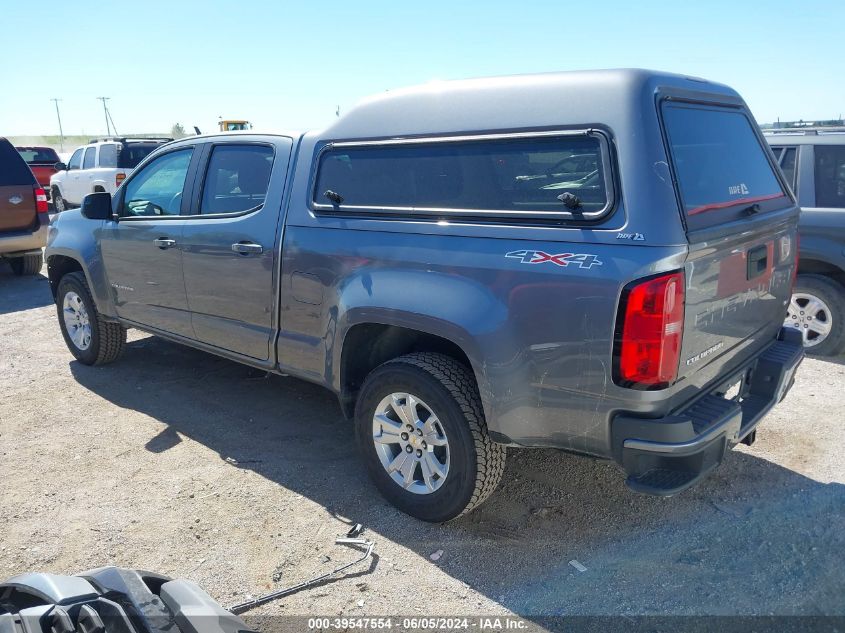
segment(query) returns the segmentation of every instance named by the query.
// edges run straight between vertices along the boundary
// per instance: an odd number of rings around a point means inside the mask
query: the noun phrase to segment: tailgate
[[[36,221],[36,204],[34,190],[32,184],[26,185],[0,185],[0,233],[15,232],[31,229]]]
[[[687,375],[719,357],[731,354],[733,349],[750,338],[757,338],[757,343],[746,347],[748,355],[771,342],[783,324],[791,292],[795,261],[797,213],[779,214],[780,221],[753,222],[719,238],[691,244],[685,271],[687,282],[684,332],[678,377]]]
[[[689,255],[685,265],[686,297],[679,377],[690,375],[717,358],[727,361],[741,349],[744,356],[749,356],[772,341],[782,325],[790,297],[796,262],[798,210],[750,114],[743,108],[673,101],[662,103],[662,117],[689,244]]]
[[[50,178],[56,171],[54,165],[47,165],[29,164],[30,168],[39,184],[44,188],[49,188]]]

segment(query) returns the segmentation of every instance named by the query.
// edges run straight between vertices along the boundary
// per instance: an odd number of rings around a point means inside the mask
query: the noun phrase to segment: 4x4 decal
[[[581,268],[589,269],[593,266],[600,266],[604,264],[593,254],[566,253],[550,254],[543,251],[524,250],[508,252],[505,256],[511,258],[520,259],[522,264],[534,264],[551,263],[562,267],[566,267],[570,265],[576,265]]]

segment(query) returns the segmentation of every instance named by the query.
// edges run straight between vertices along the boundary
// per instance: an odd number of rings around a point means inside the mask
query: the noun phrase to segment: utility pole
[[[104,113],[105,120],[107,128],[107,136],[111,136],[111,129],[109,121],[109,117],[107,107],[105,102],[111,98],[107,97],[97,97],[97,99],[102,101],[103,105]]]
[[[55,104],[60,134],[60,148],[62,152],[64,152],[63,141],[63,133],[60,115],[58,103],[61,99],[56,98],[52,98],[51,101],[53,101]]]

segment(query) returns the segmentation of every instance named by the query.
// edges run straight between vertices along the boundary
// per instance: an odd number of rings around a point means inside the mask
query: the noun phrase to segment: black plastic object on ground
[[[105,567],[84,572],[74,576],[64,576],[47,573],[29,573],[13,577],[0,584],[0,633],[252,633],[242,619],[224,609],[196,584],[186,580],[175,580],[153,573],[113,567]]]

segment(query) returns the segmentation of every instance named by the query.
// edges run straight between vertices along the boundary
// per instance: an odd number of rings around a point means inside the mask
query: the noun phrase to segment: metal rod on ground
[[[56,98],[52,98],[51,101],[53,101],[55,104],[60,134],[60,151],[64,152],[64,148],[63,144],[64,138],[58,103],[62,99]]]
[[[232,614],[239,614],[258,606],[295,593],[338,574],[368,559],[371,555],[374,547],[374,543],[363,538],[356,538],[343,537],[335,539],[335,543],[340,545],[365,546],[366,550],[361,557],[352,562],[319,576],[301,583],[233,606],[228,609]]]

